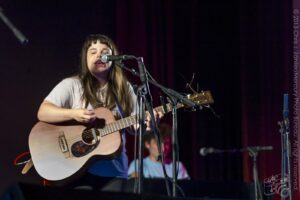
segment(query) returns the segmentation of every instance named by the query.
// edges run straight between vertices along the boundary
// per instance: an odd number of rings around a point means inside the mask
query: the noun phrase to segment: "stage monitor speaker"
[[[139,195],[131,193],[117,192],[111,192],[96,190],[86,189],[82,189],[64,190],[63,188],[53,187],[44,187],[30,184],[26,184],[17,184],[10,187],[0,196],[0,200],[70,200],[129,200],[170,200],[168,199],[177,200],[189,200],[189,198],[169,198],[166,196],[155,194],[147,194]],[[199,198],[191,198],[194,200],[201,199]]]
[[[119,200],[125,199],[132,200],[150,200],[154,199],[159,200],[163,200],[172,199],[167,197],[165,182],[162,180],[144,180],[143,195],[133,194],[134,180],[124,181],[124,179],[114,179],[100,190],[93,190],[88,187],[81,187],[77,189],[67,190],[61,187],[46,187],[29,184],[21,183],[13,185],[6,190],[0,197],[0,200],[63,200],[67,199],[78,200]],[[250,200],[254,199],[254,195],[253,184],[246,184],[238,182],[234,183],[227,183],[188,181],[178,181],[178,186],[179,184],[185,194],[186,198],[182,198],[182,194],[178,193],[177,197],[172,200],[179,199],[204,199],[208,200],[217,199],[219,200],[224,199],[246,199]],[[273,196],[269,196],[263,199],[273,199]]]

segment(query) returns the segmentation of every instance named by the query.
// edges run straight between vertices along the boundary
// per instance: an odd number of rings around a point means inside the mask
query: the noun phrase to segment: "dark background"
[[[195,72],[194,89],[199,85],[199,90],[211,90],[215,101],[213,108],[220,117],[216,117],[210,110],[206,109],[194,112],[179,110],[178,116],[180,159],[186,166],[192,179],[202,181],[252,181],[251,160],[247,154],[222,154],[203,157],[199,156],[199,149],[204,146],[224,149],[239,148],[248,146],[271,145],[275,148],[272,152],[259,153],[258,168],[261,181],[280,172],[280,136],[277,123],[282,117],[282,95],[291,91],[291,29],[292,2],[277,0],[253,0],[209,1],[201,0],[173,1],[169,0],[159,1],[122,0],[72,1],[33,1],[1,0],[0,4],[6,15],[29,39],[29,44],[23,47],[4,23],[0,21],[0,59],[2,92],[0,121],[2,126],[2,143],[0,147],[0,191],[10,184],[21,181],[41,184],[42,180],[33,169],[26,175],[21,175],[21,167],[12,166],[14,158],[21,153],[28,150],[28,135],[32,127],[37,121],[36,114],[39,106],[43,99],[60,80],[76,73],[79,61],[79,54],[82,42],[87,34],[98,33],[106,34],[115,40],[122,53],[143,56],[147,68],[159,83],[183,93],[187,93],[186,85]],[[158,105],[160,92],[152,87],[154,101]],[[127,146],[130,159],[133,147],[129,137]],[[138,79],[129,76],[133,83],[139,84]],[[170,115],[164,121],[170,122]]]

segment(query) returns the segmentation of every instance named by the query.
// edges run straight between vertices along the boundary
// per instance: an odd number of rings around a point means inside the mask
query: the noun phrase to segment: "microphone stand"
[[[251,146],[247,147],[239,149],[233,149],[225,150],[215,149],[217,150],[212,149],[210,153],[238,153],[248,151],[249,156],[251,157],[253,162],[253,166],[252,170],[253,172],[254,190],[255,200],[259,200],[263,199],[263,197],[261,187],[259,182],[257,166],[257,160],[258,152],[261,151],[266,151],[273,150],[273,147],[271,146]],[[200,154],[204,156],[207,154],[205,153],[202,154],[200,150]]]
[[[177,113],[176,102],[174,102],[172,112],[172,125],[173,123],[172,132],[173,136],[172,137],[172,148],[173,152],[172,153],[172,166],[173,164],[172,173],[172,197],[176,197],[177,193],[177,186],[176,188],[177,182],[177,173],[176,173],[178,169],[177,170],[177,165],[176,154],[178,146],[177,139]]]
[[[150,83],[158,88],[160,88],[167,96],[175,98],[178,101],[176,102],[180,102],[185,105],[189,107],[199,107],[197,104],[192,101],[188,99],[184,96],[179,93],[178,92],[164,86],[155,81],[147,79],[147,82]],[[141,77],[140,76],[140,74],[133,69],[130,69],[125,66],[124,63],[120,62],[118,62],[118,65],[123,69],[127,71],[128,71],[135,76]]]
[[[245,148],[245,150],[248,150],[250,158],[251,157],[252,157],[253,165],[253,172],[254,188],[255,200],[262,200],[263,198],[258,176],[257,163],[256,164],[259,149],[258,148],[254,148],[248,147],[249,148]]]
[[[177,103],[176,99],[170,97],[170,103],[172,106],[172,125],[173,123],[172,130],[172,166],[173,164],[172,171],[172,197],[176,197],[177,193],[177,174],[178,176],[177,169],[177,160],[178,162],[176,155],[178,149],[177,130],[177,126],[178,122],[177,117],[177,106],[176,108]]]
[[[142,142],[142,138],[145,132],[145,123],[144,125],[145,117],[145,103],[144,105],[145,100],[145,96],[146,94],[143,85],[142,86],[138,88],[137,97],[138,95],[139,109],[139,127],[140,125],[139,132],[139,136],[138,155],[138,166],[137,175],[138,179],[137,184],[137,192],[135,187],[134,189],[134,192],[140,194],[142,194],[142,190],[143,190],[142,186],[143,182],[143,155]]]
[[[5,15],[3,12],[3,10],[0,6],[0,17],[5,24],[6,24],[16,37],[19,41],[20,43],[24,45],[28,43],[28,39],[15,27]]]
[[[289,117],[288,100],[288,94],[284,94],[283,105],[283,121],[278,122],[280,128],[279,132],[281,133],[281,157],[282,155],[281,162],[281,168],[282,166],[281,173],[281,179],[288,183],[287,184],[286,189],[281,191],[287,191],[288,194],[281,194],[281,197],[283,200],[288,199],[293,199],[292,193],[291,170],[290,158],[291,154],[291,149],[289,135],[290,135],[289,120],[288,115]]]
[[[155,119],[153,111],[152,100],[150,93],[149,87],[149,83],[159,88],[168,96],[169,96],[173,104],[172,115],[173,113],[173,127],[172,134],[173,132],[172,143],[173,150],[172,157],[173,170],[172,173],[173,174],[172,181],[172,197],[176,197],[176,191],[177,187],[176,186],[177,183],[176,166],[177,163],[176,160],[177,138],[177,112],[176,105],[178,101],[185,105],[189,107],[197,107],[197,104],[187,98],[179,93],[169,88],[165,87],[153,80],[149,80],[147,74],[143,61],[144,60],[140,57],[137,58],[133,56],[131,57],[136,59],[138,63],[139,73],[132,69],[127,68],[120,60],[117,64],[123,69],[130,72],[134,75],[140,77],[141,81],[144,85],[146,90],[146,95],[149,99],[145,98],[145,104],[148,111],[150,113],[151,119]],[[160,141],[159,130],[155,120],[151,120],[152,126],[156,135],[158,139],[158,148],[161,153],[161,146]],[[166,184],[168,195],[169,196],[168,184]],[[164,164],[163,155],[162,157],[162,164]],[[141,166],[138,166],[142,171]],[[142,158],[141,160],[138,162],[142,162]],[[140,146],[143,144],[139,144]],[[139,184],[141,185],[141,181]]]
[[[151,119],[155,119],[153,108],[152,98],[149,87],[148,77],[146,71],[145,66],[143,62],[143,58],[141,57],[137,57],[136,59],[138,63],[139,72],[139,76],[142,83],[143,96],[142,100],[144,101],[140,100],[140,106],[139,104],[140,111],[141,115],[139,116],[143,118],[139,118],[140,126],[144,128],[140,129],[139,148],[139,166],[138,187],[138,194],[142,194],[142,175],[143,167],[142,169],[143,163],[142,165],[143,160],[142,155],[142,135],[144,135],[145,131],[144,121],[145,113],[145,107],[150,115]],[[161,153],[161,143],[158,126],[155,120],[150,120],[151,124],[151,126],[154,130],[154,132],[156,135],[159,150]],[[163,162],[163,157],[162,160]]]

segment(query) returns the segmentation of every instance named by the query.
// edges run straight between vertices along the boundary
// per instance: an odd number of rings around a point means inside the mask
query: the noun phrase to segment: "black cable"
[[[134,163],[135,161],[134,166],[134,173],[138,172],[137,171],[137,163],[138,165],[137,160],[137,138],[138,132],[137,134],[137,129],[135,129],[134,142]],[[132,192],[136,193],[137,189],[137,179],[135,176],[134,181],[134,185],[133,189],[134,191]],[[138,116],[136,113],[135,117],[136,115],[136,123],[138,120]],[[138,106],[138,101],[136,101],[136,109]]]

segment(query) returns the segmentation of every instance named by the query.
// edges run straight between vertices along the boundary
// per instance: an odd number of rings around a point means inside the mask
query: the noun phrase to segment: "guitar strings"
[[[127,117],[128,119],[125,118],[122,119],[114,123],[107,124],[105,128],[101,129],[97,129],[100,137],[103,137],[110,134],[123,129],[132,125],[136,123],[135,120],[134,116],[129,116],[131,117]],[[81,140],[82,136],[80,135],[81,136],[69,137],[71,138],[66,138],[67,142],[71,142]],[[83,131],[83,134],[90,134],[92,133],[92,129],[88,129]],[[128,118],[133,118],[131,119]],[[117,125],[112,125],[115,124]]]
[[[100,137],[103,137],[110,134],[125,128],[135,124],[136,122],[136,118],[134,118],[138,115],[134,115],[127,117],[117,121],[113,123],[108,124],[102,129],[97,129]],[[65,138],[68,145],[68,146],[72,146],[68,144],[70,143],[73,143],[75,141],[81,141],[82,139],[82,134],[86,134],[91,134],[92,133],[92,129],[87,129],[89,130],[84,130],[83,133],[79,135],[81,136],[76,135],[75,137]],[[53,145],[55,144],[49,144],[45,146]],[[158,111],[161,106],[157,108]],[[57,137],[57,140],[59,140],[59,137]],[[56,143],[55,145],[57,145]],[[147,113],[148,115],[148,112]],[[115,124],[117,125],[114,125]]]
[[[135,117],[138,115],[134,115],[127,117],[115,122],[120,124],[122,128],[119,128],[118,125],[116,130],[114,125],[113,127],[113,123],[107,124],[105,128],[101,129],[97,129],[99,132],[100,137],[103,137],[110,134],[135,124],[137,122]],[[71,145],[68,144],[74,142],[72,141],[77,141],[81,140],[82,136],[75,136],[77,137],[66,138],[68,149],[70,149]],[[82,134],[90,134],[92,133],[92,129],[87,129],[89,130],[84,130],[84,133]],[[52,144],[54,143],[48,143],[46,144],[42,144],[47,147],[50,146],[58,145],[56,144],[58,143]],[[128,123],[127,119],[130,119],[130,124],[124,127],[122,126],[121,121],[125,126],[127,121],[127,123]],[[158,106],[160,107],[155,108],[156,111],[162,111],[162,106]],[[177,107],[179,108],[184,106],[181,104],[180,103]],[[204,103],[198,102],[196,103],[198,104],[202,104]],[[208,102],[206,100],[206,103],[208,103],[211,101],[209,99]],[[57,141],[59,140],[59,137],[56,137]],[[192,98],[189,99],[193,100],[194,98],[193,96]],[[196,96],[196,99],[200,97]],[[147,111],[146,114],[149,114]],[[132,121],[133,118],[133,123]],[[110,127],[110,131],[109,129]],[[168,107],[168,104],[167,105]]]
[[[101,129],[97,129],[101,138],[112,133],[120,130],[135,124],[136,122],[136,118],[134,118],[138,115],[134,115],[127,117],[117,121],[113,123],[107,124],[105,128]],[[78,136],[67,138],[65,138],[68,144],[68,146],[70,146],[69,143],[73,143],[74,141],[78,141],[82,140],[82,136],[80,133],[80,136],[76,135]],[[88,129],[83,131],[83,134],[90,134],[92,133],[92,129]],[[162,111],[162,106],[158,106],[160,107],[155,108],[156,111]],[[57,137],[57,141],[59,138],[60,137]],[[50,144],[49,144],[45,146],[52,145]],[[149,114],[148,112],[145,114]],[[115,126],[112,124],[116,124]],[[128,122],[129,120],[129,124]],[[168,107],[168,104],[167,105]]]
[[[127,117],[106,125],[106,127],[102,129],[96,129],[99,131],[100,135],[100,137],[106,136],[107,135],[125,128],[135,124],[136,122],[136,116],[138,115],[134,115]],[[82,138],[82,136],[77,136],[75,137],[69,138],[68,137],[67,142],[72,142],[78,140]],[[91,134],[92,132],[92,130],[90,128],[89,130],[85,130],[83,134],[88,133],[86,134]],[[162,111],[162,106],[160,106],[154,109],[158,112],[161,111]],[[148,112],[145,114],[149,114]]]
[[[102,129],[96,129],[99,131],[100,135],[100,137],[103,137],[112,133],[118,131],[135,124],[136,122],[136,116],[138,115],[134,115],[127,117],[106,125],[106,127]],[[77,137],[69,138],[68,137],[67,142],[71,142],[79,140],[83,137],[81,136],[75,136]],[[91,134],[92,132],[92,130],[90,128],[89,130],[85,130],[83,134],[88,133],[86,134]],[[162,111],[162,106],[160,106],[154,109],[158,112],[161,111]],[[148,112],[145,114],[149,114]]]

